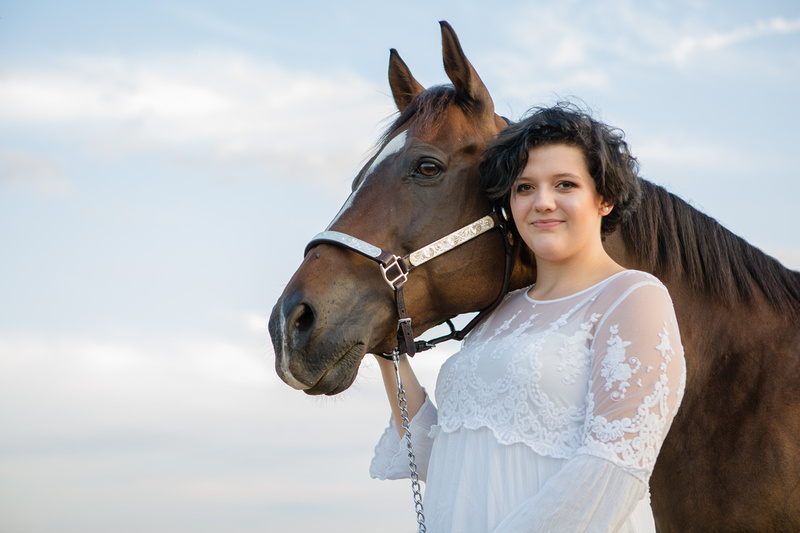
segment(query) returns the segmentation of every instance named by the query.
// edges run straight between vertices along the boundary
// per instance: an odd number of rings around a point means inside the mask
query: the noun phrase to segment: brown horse
[[[636,215],[604,241],[611,256],[625,266],[654,273],[668,286],[674,301],[686,354],[688,375],[684,401],[663,447],[651,481],[652,504],[659,531],[800,531],[800,328],[800,274],[786,268],[662,188],[645,181],[643,201]],[[496,113],[489,93],[465,55],[451,27],[442,22],[444,68],[453,85],[423,89],[394,50],[390,54],[389,81],[400,115],[384,136],[379,150],[354,179],[352,194],[328,229],[345,233],[402,256],[486,215],[492,207],[479,191],[477,165],[483,149],[506,124]],[[336,394],[351,386],[364,354],[390,351],[396,344],[397,313],[392,293],[373,262],[349,250],[325,243],[312,247],[275,306],[270,321],[278,374],[290,385],[309,394]],[[502,288],[503,246],[500,232],[491,231],[412,271],[405,286],[407,308],[417,334],[458,314],[479,310],[490,304]],[[511,289],[527,286],[535,281],[535,263],[527,248],[516,239]]]

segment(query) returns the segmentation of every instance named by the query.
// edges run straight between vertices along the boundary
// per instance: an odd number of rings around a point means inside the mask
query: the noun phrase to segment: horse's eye
[[[440,167],[436,163],[430,162],[422,162],[418,168],[418,173],[425,177],[434,177],[438,175],[441,171]]]

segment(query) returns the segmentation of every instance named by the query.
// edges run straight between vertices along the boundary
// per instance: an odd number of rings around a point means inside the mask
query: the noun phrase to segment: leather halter
[[[488,215],[416,251],[401,257],[352,236],[337,231],[325,231],[316,235],[306,246],[304,256],[314,247],[320,244],[330,244],[354,251],[378,263],[384,279],[394,292],[398,316],[398,346],[394,351],[375,354],[390,360],[393,354],[408,354],[411,358],[418,352],[427,350],[446,340],[462,340],[484,317],[498,306],[508,291],[513,264],[511,235],[508,230],[508,216],[504,209],[495,209]],[[449,251],[494,228],[498,228],[502,231],[505,253],[505,263],[503,285],[500,293],[492,304],[478,313],[460,332],[456,330],[451,320],[445,320],[451,330],[449,334],[427,341],[415,341],[406,307],[403,288],[410,271],[424,263]]]

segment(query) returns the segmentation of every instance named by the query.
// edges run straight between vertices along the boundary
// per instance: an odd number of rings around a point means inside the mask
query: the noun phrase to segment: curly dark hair
[[[512,191],[515,183],[527,164],[529,149],[555,144],[563,144],[577,147],[583,152],[589,173],[594,180],[597,191],[609,205],[614,205],[613,210],[603,218],[600,234],[604,236],[612,232],[621,222],[635,211],[641,197],[641,180],[638,174],[638,164],[624,139],[624,132],[593,119],[589,114],[571,102],[561,102],[554,106],[533,108],[523,120],[504,129],[484,152],[479,168],[481,176],[481,188],[489,199],[508,208]]]

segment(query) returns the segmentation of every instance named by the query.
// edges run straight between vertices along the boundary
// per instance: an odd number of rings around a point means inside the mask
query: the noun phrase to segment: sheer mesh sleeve
[[[646,481],[652,472],[659,450],[682,398],[685,382],[685,365],[682,347],[672,303],[664,287],[656,284],[645,284],[633,287],[613,304],[598,325],[593,343],[592,377],[587,398],[587,416],[583,451],[618,464]]]
[[[385,430],[375,448],[369,471],[372,478],[384,480],[389,479],[401,479],[408,478],[410,474],[408,455],[405,438],[400,436],[394,418],[390,416],[389,426]],[[420,480],[425,481],[433,443],[433,439],[428,435],[431,429],[437,422],[437,410],[427,394],[426,399],[419,411],[412,419],[409,425],[418,473]]]
[[[582,445],[559,473],[550,479],[535,496],[516,509],[495,529],[494,533],[549,531],[605,532],[618,530],[647,492],[647,484],[663,441],[682,398],[685,381],[685,363],[672,303],[665,288],[655,282],[646,282],[634,286],[612,303],[598,324],[593,341],[592,375],[587,396],[587,414]]]

